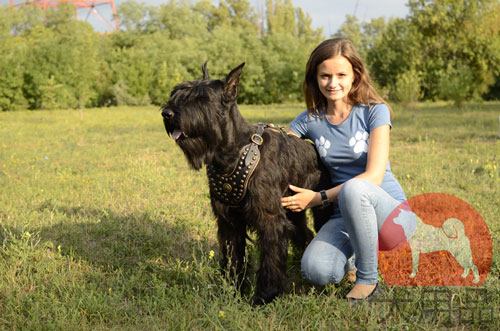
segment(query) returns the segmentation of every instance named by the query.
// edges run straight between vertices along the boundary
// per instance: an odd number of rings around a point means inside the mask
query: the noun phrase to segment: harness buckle
[[[260,146],[261,144],[262,146],[263,140],[263,139],[261,135],[257,134],[253,134],[251,138],[251,141],[256,144]]]

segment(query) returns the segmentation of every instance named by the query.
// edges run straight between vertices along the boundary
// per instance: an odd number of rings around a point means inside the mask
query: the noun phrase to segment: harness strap
[[[236,166],[230,174],[220,174],[211,164],[207,165],[207,174],[209,181],[210,190],[218,200],[230,206],[237,206],[246,194],[248,182],[260,160],[260,152],[259,147],[263,142],[264,123],[259,123],[256,133],[252,135],[250,139],[251,143],[244,146],[240,151]]]
[[[284,127],[282,126],[274,127],[276,126],[271,126],[267,124],[265,126],[266,129],[269,129],[273,131],[278,132],[285,136],[285,138],[288,134],[284,129]]]

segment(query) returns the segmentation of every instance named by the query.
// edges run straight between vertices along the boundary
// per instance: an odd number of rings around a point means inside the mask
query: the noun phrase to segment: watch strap
[[[326,190],[321,190],[320,192],[321,198],[321,202],[323,207],[329,206],[330,204],[330,202],[325,191]]]

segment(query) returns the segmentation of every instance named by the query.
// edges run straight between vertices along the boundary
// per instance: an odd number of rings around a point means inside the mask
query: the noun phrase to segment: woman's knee
[[[358,178],[352,178],[344,183],[339,193],[338,197],[339,203],[345,203],[359,198],[363,193],[367,191],[367,184],[370,184],[366,180]]]
[[[302,278],[308,282],[313,284],[322,286],[327,284],[331,282],[332,277],[325,268],[314,262],[309,259],[305,259],[303,258],[301,262],[301,268]]]
[[[335,283],[339,283],[343,278],[345,274],[345,260],[343,264],[339,259],[327,260],[315,258],[310,255],[308,256],[304,255],[301,261],[301,270],[303,279],[315,285],[323,286],[328,284]]]

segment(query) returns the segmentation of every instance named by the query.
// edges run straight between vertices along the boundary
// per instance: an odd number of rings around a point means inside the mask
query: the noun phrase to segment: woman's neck
[[[327,115],[341,120],[347,118],[350,113],[352,109],[352,105],[348,102],[346,102],[343,100],[339,100],[335,102],[328,102],[328,105],[326,111]]]

